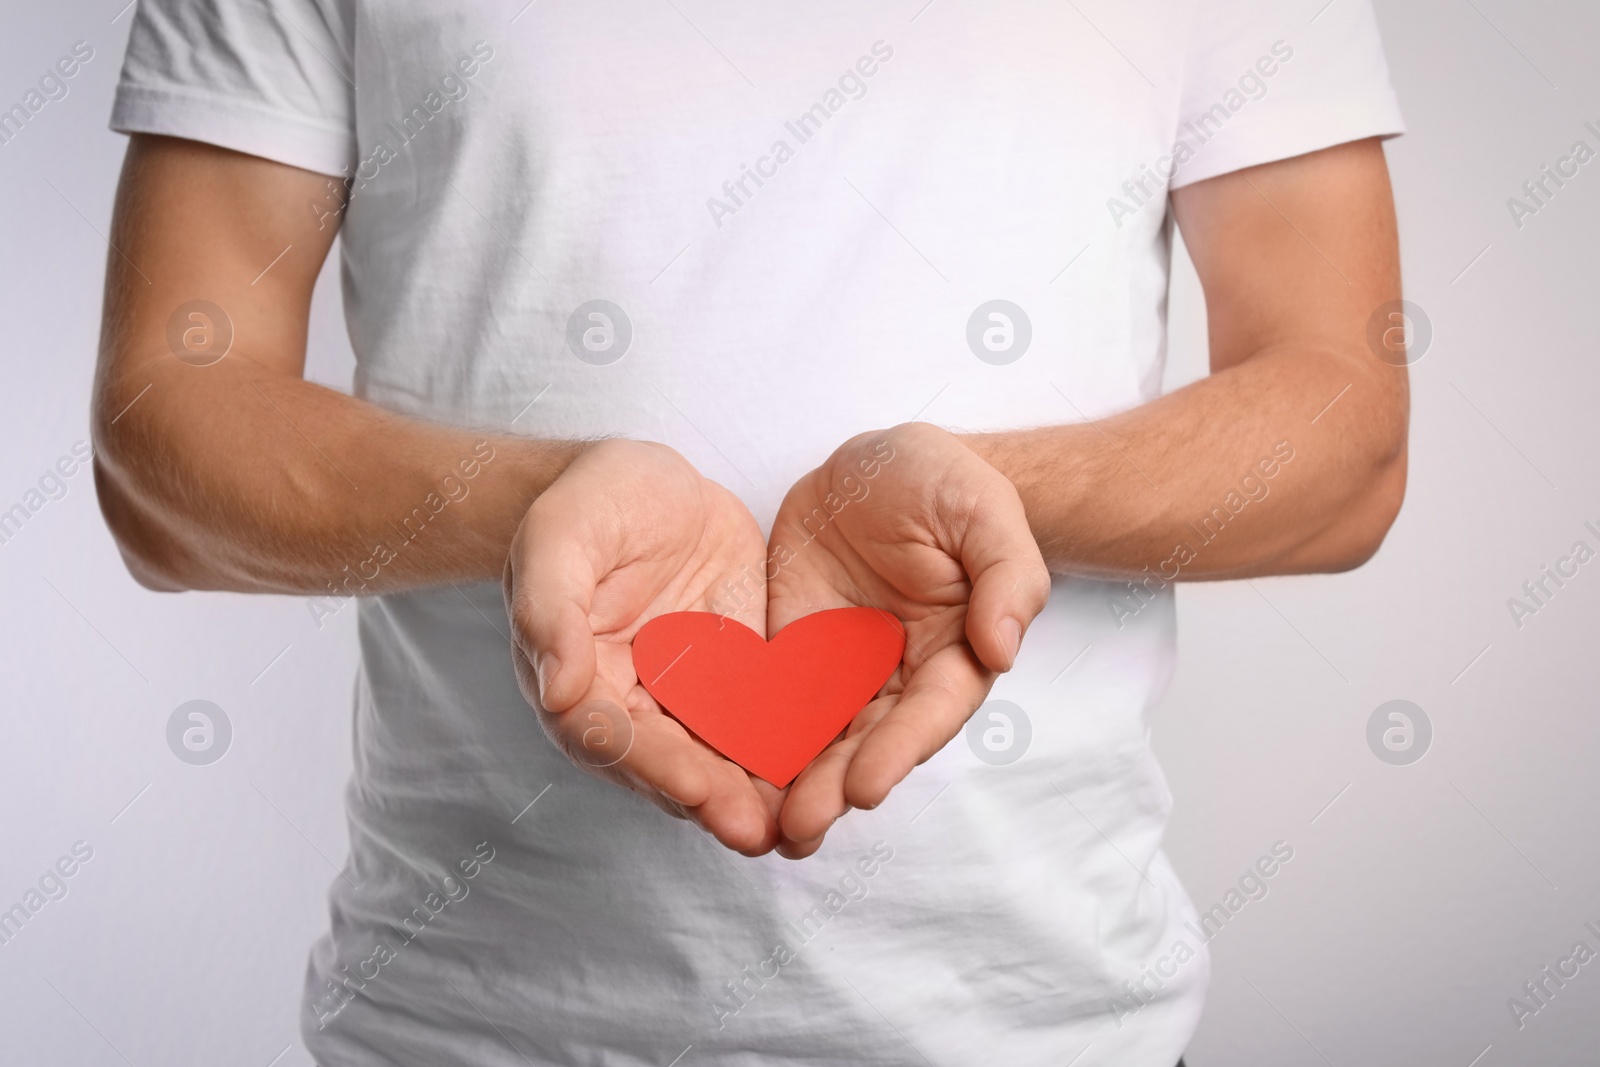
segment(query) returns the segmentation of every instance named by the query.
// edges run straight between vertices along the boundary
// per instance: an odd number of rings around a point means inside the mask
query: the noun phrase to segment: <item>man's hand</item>
[[[758,524],[734,494],[703,477],[676,452],[664,445],[618,440],[597,444],[584,451],[529,509],[513,541],[504,572],[505,595],[513,631],[513,659],[520,686],[549,737],[581,768],[639,792],[670,814],[695,820],[727,847],[751,855],[769,852],[777,841],[776,815],[784,795],[710,749],[664,712],[638,682],[632,660],[631,639],[650,618],[673,611],[712,610],[712,598],[730,579],[760,571],[764,548]],[[761,633],[765,631],[764,597],[728,614]]]
[[[875,808],[898,782],[955,736],[988,694],[997,673],[1011,669],[1027,627],[1048,600],[1050,581],[1016,490],[1008,480],[951,434],[926,424],[906,424],[892,430],[853,438],[790,490],[773,525],[766,620],[770,636],[801,616],[841,606],[874,606],[904,621],[907,640],[904,660],[877,699],[792,783],[780,814],[781,854],[797,859],[815,852],[830,825],[851,807]]]

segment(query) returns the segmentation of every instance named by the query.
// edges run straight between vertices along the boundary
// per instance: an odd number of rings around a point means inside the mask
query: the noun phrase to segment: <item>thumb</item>
[[[979,497],[959,546],[959,558],[972,584],[965,627],[967,640],[981,662],[992,671],[1003,672],[1012,669],[1025,631],[1047,602],[1050,591],[1050,577],[1016,491],[1007,480],[1002,488]]]
[[[596,645],[589,618],[597,583],[595,564],[589,553],[594,543],[579,523],[570,522],[551,509],[540,509],[537,502],[528,514],[508,556],[504,579],[505,597],[521,685],[526,696],[547,712],[560,713],[574,706],[590,690],[596,675]]]

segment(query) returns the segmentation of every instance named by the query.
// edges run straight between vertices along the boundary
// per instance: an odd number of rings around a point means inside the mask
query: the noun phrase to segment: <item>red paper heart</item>
[[[738,621],[708,612],[677,612],[655,617],[633,638],[633,660],[641,685],[671,714],[713,748],[748,771],[782,789],[874,698],[901,660],[906,639],[901,621],[877,609],[857,607],[823,611],[795,620],[769,641]]]

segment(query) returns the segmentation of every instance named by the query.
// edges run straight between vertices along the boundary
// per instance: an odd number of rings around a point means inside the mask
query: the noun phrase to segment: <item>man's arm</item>
[[[96,483],[104,514],[132,574],[149,588],[319,593],[389,592],[433,583],[500,578],[512,537],[532,501],[578,453],[582,445],[474,433],[408,419],[302,379],[312,289],[337,229],[339,201],[324,176],[195,142],[137,134],[131,141],[117,196],[93,414]],[[169,322],[181,305],[199,298],[221,308],[233,326],[232,346],[218,363],[180,359],[169,340]],[[206,322],[184,319],[195,347],[207,347]]]
[[[901,670],[880,695],[792,784],[779,817],[782,855],[809,856],[848,808],[875,808],[911,770],[946,745],[985,698],[998,672],[1010,669],[1027,628],[1049,595],[1046,571],[1137,578],[1153,590],[1171,580],[1342,569],[1358,565],[1374,552],[1398,510],[1405,483],[1406,375],[1366,348],[1366,324],[1374,309],[1400,294],[1396,237],[1387,174],[1380,145],[1365,141],[1201,182],[1174,194],[1174,208],[1206,290],[1213,376],[1103,422],[959,437],[922,423],[855,438],[792,489],[773,527],[772,547],[781,566],[769,585],[769,630],[819,608],[858,603],[886,608],[907,621],[908,647]],[[795,550],[784,547],[832,487],[857,471],[871,472],[873,487]]]
[[[329,204],[327,180],[316,174],[188,141],[138,136],[131,145],[118,195],[94,413],[97,485],[103,510],[132,573],[150,588],[377,594],[456,580],[503,579],[512,629],[511,656],[518,681],[552,740],[581,770],[636,791],[673,814],[693,819],[728,847],[758,855],[774,847],[779,796],[644,703],[627,650],[637,628],[662,611],[704,609],[720,582],[762,565],[761,531],[740,502],[665,446],[615,441],[592,446],[478,434],[402,417],[302,379],[311,292],[334,235],[311,206]],[[196,298],[222,307],[234,327],[233,347],[216,363],[178,358],[167,335],[174,310]],[[764,605],[754,605],[742,621],[761,628]]]
[[[1032,530],[1051,570],[1114,577],[1206,579],[1350,569],[1371,558],[1398,512],[1406,485],[1407,371],[1378,359],[1367,346],[1367,322],[1377,307],[1401,296],[1397,242],[1388,174],[1380,142],[1369,139],[1199,182],[1173,193],[1173,209],[1205,289],[1213,375],[1144,405],[1100,422],[966,437],[963,441],[1012,480],[1022,497]]]

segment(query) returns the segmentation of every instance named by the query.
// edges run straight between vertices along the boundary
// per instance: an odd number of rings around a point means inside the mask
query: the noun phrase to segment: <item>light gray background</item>
[[[1405,509],[1378,558],[1355,574],[1185,588],[1180,595],[1182,661],[1176,683],[1151,722],[1177,803],[1167,845],[1199,908],[1208,908],[1278,839],[1296,855],[1212,943],[1216,970],[1209,1012],[1189,1055],[1191,1065],[1592,1065],[1600,1042],[1600,962],[1587,966],[1519,1031],[1506,1005],[1524,983],[1600,925],[1600,719],[1596,718],[1600,561],[1590,564],[1519,631],[1505,601],[1600,521],[1596,359],[1600,161],[1592,162],[1519,231],[1505,201],[1581,138],[1600,150],[1600,80],[1592,56],[1600,12],[1583,0],[1380,0],[1379,13],[1410,134],[1389,146],[1401,221],[1407,296],[1427,310],[1436,338],[1414,373],[1411,485]],[[6,1063],[306,1065],[295,1026],[306,950],[326,920],[323,894],[345,852],[340,790],[349,771],[349,698],[354,666],[353,608],[318,630],[302,600],[143,592],[125,574],[98,514],[88,472],[0,548],[0,653],[5,732],[0,752],[0,910],[10,906],[80,838],[95,855],[9,945],[0,946],[0,1043]],[[84,439],[111,199],[124,141],[104,128],[130,16],[115,0],[76,5],[10,5],[0,39],[0,104],[8,106],[80,38],[96,49],[86,68],[0,154],[0,289],[7,386],[1,395],[0,511],[17,501],[75,441]],[[175,707],[199,696],[224,706],[235,726],[231,750],[211,767],[186,766],[166,749],[164,724]],[[1431,751],[1411,767],[1383,764],[1366,747],[1367,716],[1394,697],[1416,701],[1435,724]],[[352,368],[333,271],[320,282],[311,336],[312,376],[344,388]],[[1173,383],[1196,377],[1204,366],[1204,311],[1186,260],[1173,287]]]

